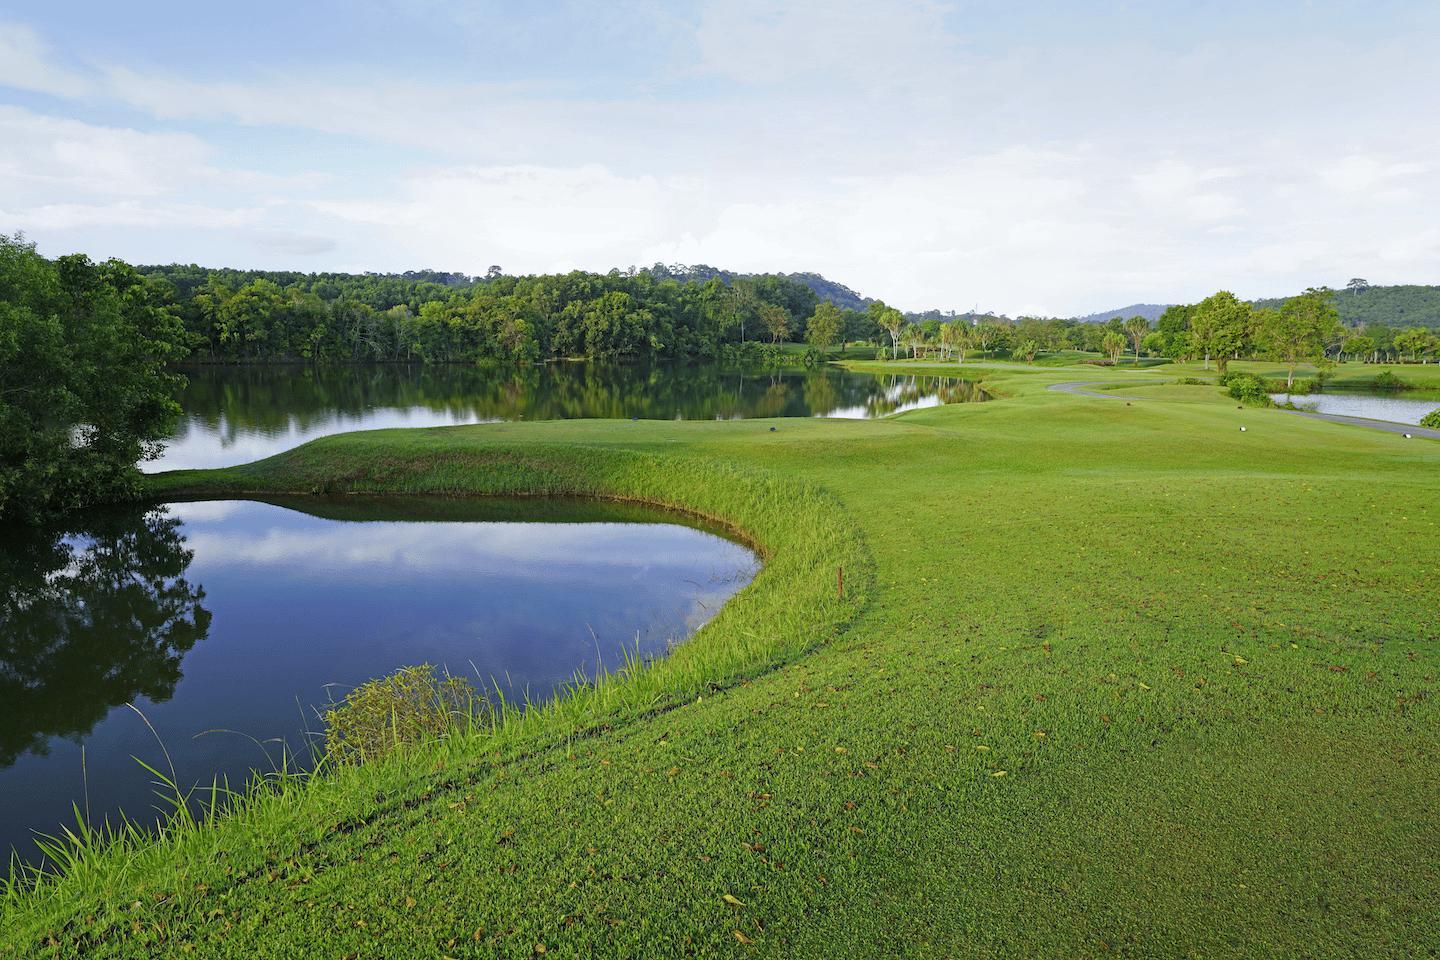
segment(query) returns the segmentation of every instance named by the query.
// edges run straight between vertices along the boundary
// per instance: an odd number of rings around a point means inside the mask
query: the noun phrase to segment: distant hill
[[[1372,286],[1353,291],[1348,289],[1337,291],[1334,302],[1342,321],[1349,326],[1368,325],[1440,327],[1440,286],[1410,285]],[[1254,301],[1255,305],[1261,307],[1278,307],[1285,298],[1267,298]]]
[[[783,274],[789,279],[805,284],[823,300],[828,300],[842,309],[865,310],[872,299],[863,297],[850,288],[838,282],[829,280],[818,273],[799,273]]]
[[[808,272],[755,274],[732,271],[704,264],[688,265],[679,264],[667,265],[658,263],[653,266],[639,270],[657,277],[666,277],[680,281],[705,282],[711,279],[718,279],[727,284],[731,284],[738,279],[754,279],[762,277],[779,277],[808,287],[820,300],[827,300],[843,309],[864,310],[870,301],[843,284],[828,279],[818,273]]]
[[[1111,310],[1073,318],[1082,323],[1105,323],[1114,318],[1125,319],[1135,316],[1141,316],[1152,322],[1157,321],[1169,304],[1152,304],[1139,303]]]

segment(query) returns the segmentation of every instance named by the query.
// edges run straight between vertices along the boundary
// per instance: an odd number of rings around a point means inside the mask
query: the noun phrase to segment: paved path
[[[1348,416],[1307,411],[1297,411],[1280,409],[1279,412],[1315,419],[1379,430],[1399,435],[1409,434],[1414,437],[1421,437],[1440,440],[1440,430],[1399,423]],[[1127,397],[1120,394],[1092,390],[1085,388],[1106,383],[1105,381],[1073,381],[1052,384],[1047,389],[1078,395],[1112,400],[1121,399],[1132,401],[1151,401],[1163,399],[1154,397]],[[1117,384],[1117,387],[1139,386],[1139,384]]]

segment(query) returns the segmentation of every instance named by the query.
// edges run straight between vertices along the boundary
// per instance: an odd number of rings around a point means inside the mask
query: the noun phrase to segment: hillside
[[[642,271],[652,275],[686,281],[703,282],[712,279],[719,279],[728,285],[738,279],[752,279],[762,277],[780,277],[806,286],[821,299],[829,301],[842,309],[864,310],[871,299],[861,296],[849,287],[812,272],[778,273],[743,273],[723,269],[704,264],[688,265],[677,264],[673,265],[657,264]]]
[[[1135,303],[1124,307],[1072,318],[1080,322],[1089,323],[1105,323],[1114,318],[1127,319],[1133,316],[1141,316],[1152,322],[1156,321],[1170,304],[1161,304]]]
[[[1377,325],[1404,327],[1415,326],[1440,327],[1440,286],[1412,285],[1393,285],[1389,286],[1372,286],[1356,290],[1338,290],[1334,302],[1342,322],[1350,326]],[[1254,301],[1259,307],[1278,307],[1285,298],[1267,298]]]

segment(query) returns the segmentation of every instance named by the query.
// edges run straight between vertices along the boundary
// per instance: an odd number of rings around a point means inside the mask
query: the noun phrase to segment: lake
[[[190,381],[179,398],[184,418],[160,459],[143,464],[146,471],[236,465],[269,456],[323,435],[361,429],[437,426],[526,419],[722,419],[825,416],[855,418],[877,417],[932,405],[989,399],[978,385],[954,377],[860,374],[829,365],[810,370],[740,371],[709,365],[574,363],[483,369],[464,365],[361,365],[357,366],[249,365],[199,366],[183,370]]]
[[[80,514],[58,528],[0,530],[0,841],[0,851],[35,856],[31,831],[54,832],[77,803],[95,825],[123,809],[131,818],[153,818],[152,779],[131,756],[166,770],[164,754],[145,721],[154,725],[184,784],[209,784],[216,775],[239,787],[251,769],[272,769],[285,751],[306,756],[307,733],[324,729],[317,712],[361,682],[426,661],[515,700],[543,700],[572,678],[618,667],[626,655],[657,656],[695,631],[758,572],[758,560],[749,549],[686,517],[636,507],[572,501],[346,497],[265,502],[206,501]]]
[[[1292,396],[1280,393],[1271,395],[1275,403],[1293,403],[1297,408],[1316,412],[1417,425],[1426,414],[1440,408],[1440,398],[1420,399],[1394,394],[1327,393]]]

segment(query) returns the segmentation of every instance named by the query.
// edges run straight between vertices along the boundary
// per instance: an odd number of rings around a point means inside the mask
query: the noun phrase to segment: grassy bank
[[[1221,403],[1177,402],[1204,388],[1161,386],[1176,372],[993,365],[966,368],[1004,401],[927,409],[884,421],[554,422],[379,432],[332,437],[246,468],[158,477],[156,495],[376,492],[592,494],[679,505],[744,530],[765,552],[766,570],[690,643],[656,666],[436,750],[314,783],[153,847],[102,855],[2,907],[0,955],[189,956],[457,956],[748,956],[1407,956],[1439,947],[1440,823],[1432,816],[1440,629],[1433,597],[1440,561],[1439,444]],[[1130,404],[1046,391],[1049,383],[1082,379],[1150,382],[1152,402]],[[854,593],[837,600],[834,568],[843,564]]]

